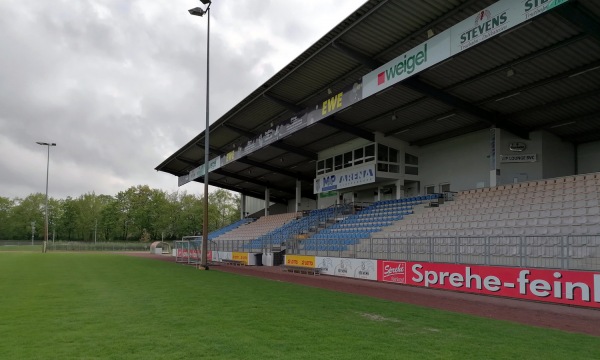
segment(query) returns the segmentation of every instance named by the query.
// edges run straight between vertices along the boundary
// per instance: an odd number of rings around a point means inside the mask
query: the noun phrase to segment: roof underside
[[[359,137],[367,138],[377,131],[419,147],[495,125],[525,138],[530,131],[544,129],[569,142],[577,144],[600,140],[600,2],[589,0],[569,2],[531,21],[484,42],[420,73],[327,119],[216,170],[209,175],[209,184],[262,199],[265,187],[269,187],[272,201],[283,202],[295,198],[296,179],[302,180],[302,196],[312,198],[317,152]],[[374,69],[426,41],[429,28],[437,34],[494,3],[488,0],[435,0],[423,1],[401,0],[391,1],[373,0],[366,3],[307,50],[210,126],[210,158],[224,154],[293,116],[298,110],[319,102],[355,82]],[[201,133],[159,165],[156,169],[181,177],[204,162],[204,133]]]

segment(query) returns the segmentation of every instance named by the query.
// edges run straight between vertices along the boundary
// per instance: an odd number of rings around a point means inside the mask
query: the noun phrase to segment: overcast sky
[[[58,143],[50,151],[49,196],[55,198],[76,197],[88,192],[113,195],[132,186],[144,184],[170,192],[177,190],[177,177],[153,170],[156,166],[202,131],[205,123],[206,19],[189,15],[187,9],[202,5],[198,0],[28,0],[0,0],[0,196],[14,198],[45,191],[47,148],[37,145],[36,141]],[[365,0],[214,0],[211,10],[211,93],[210,116],[212,123],[363,4]],[[202,192],[202,184],[187,184],[181,189],[195,193]]]

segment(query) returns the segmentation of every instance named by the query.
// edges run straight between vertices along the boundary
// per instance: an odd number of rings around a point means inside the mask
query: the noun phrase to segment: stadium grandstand
[[[203,131],[155,168],[178,177],[179,186],[191,181],[203,182],[205,152],[209,152],[210,185],[242,194],[241,222],[213,237],[212,252],[259,254],[270,259],[274,253],[286,253],[285,263],[320,268],[325,274],[348,276],[351,267],[355,278],[410,283],[402,264],[415,262],[527,269],[600,270],[600,2],[589,0],[465,0],[397,1],[373,0],[368,1],[210,126],[210,148],[205,148]],[[257,219],[244,219],[251,206],[259,203],[264,210]],[[396,277],[386,280],[387,261],[395,261]],[[412,269],[415,283],[422,278],[419,265]],[[536,283],[533,294],[550,290]],[[567,279],[566,273],[554,272],[554,279]],[[554,293],[557,302],[566,301],[567,296]]]

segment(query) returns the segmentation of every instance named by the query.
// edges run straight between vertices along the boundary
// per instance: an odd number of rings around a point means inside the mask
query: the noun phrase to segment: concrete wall
[[[595,142],[587,143],[578,146],[577,151],[578,173],[581,174],[595,172],[600,172],[600,141]]]
[[[530,133],[530,140],[525,140],[505,131],[501,131],[500,141],[496,151],[501,155],[537,154],[537,162],[519,162],[511,163],[499,161],[500,175],[498,185],[539,179],[543,179],[543,160],[545,156],[543,153],[543,133],[538,131]],[[526,149],[520,152],[510,151],[510,143],[522,143],[526,145]]]
[[[548,132],[543,132],[543,178],[552,178],[566,176],[575,174],[575,147],[572,143],[564,141],[555,135]]]
[[[436,185],[436,191],[439,191],[439,184],[451,183],[450,191],[457,191],[476,188],[478,182],[484,182],[484,186],[489,186],[489,130],[484,130],[421,147],[420,153],[413,153],[419,157],[419,173],[421,192],[422,194],[426,185]]]
[[[298,211],[308,210],[312,210],[317,208],[317,201],[307,198],[302,197]],[[295,205],[296,200],[291,198],[288,202],[288,212],[294,212],[296,207],[295,208],[296,203]]]

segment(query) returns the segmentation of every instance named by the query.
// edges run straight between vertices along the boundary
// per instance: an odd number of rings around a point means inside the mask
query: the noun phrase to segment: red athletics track
[[[210,271],[219,271],[257,277],[343,292],[368,296],[387,300],[400,302],[489,318],[503,320],[530,325],[558,329],[571,332],[587,334],[600,337],[600,310],[591,309],[487,296],[383,283],[322,275],[318,276],[298,274],[284,272],[278,267],[256,266],[235,266],[218,264],[210,267]],[[175,258],[171,256],[164,256],[145,253],[123,253],[129,255],[173,262]]]

